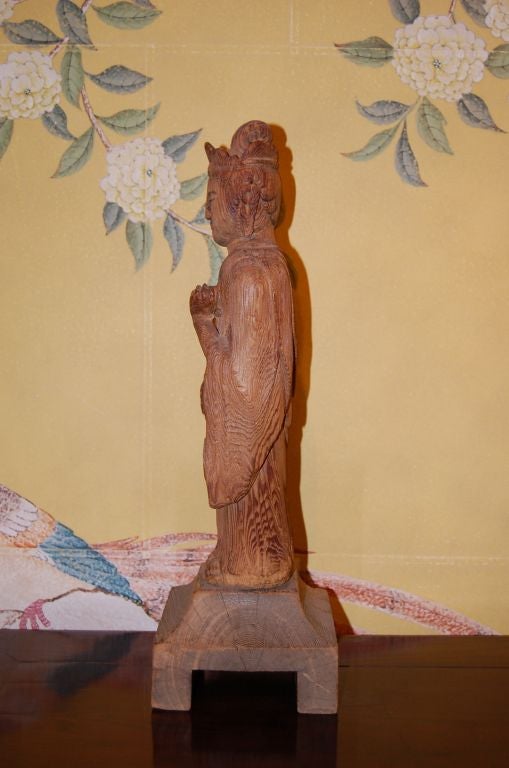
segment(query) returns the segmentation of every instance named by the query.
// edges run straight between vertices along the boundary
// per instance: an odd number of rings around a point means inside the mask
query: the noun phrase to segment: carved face
[[[225,246],[240,235],[238,224],[235,217],[229,209],[226,190],[227,184],[226,174],[215,174],[209,177],[205,210],[205,217],[210,221],[213,238],[220,245]]]

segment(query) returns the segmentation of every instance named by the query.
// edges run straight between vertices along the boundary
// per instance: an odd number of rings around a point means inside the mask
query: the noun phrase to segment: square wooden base
[[[190,710],[192,670],[297,672],[297,708],[299,713],[332,714],[337,713],[338,648],[329,599],[325,590],[307,586],[295,573],[286,584],[273,589],[251,590],[214,586],[205,581],[200,573],[189,585],[172,588],[157,631],[153,651],[152,707],[159,709]]]

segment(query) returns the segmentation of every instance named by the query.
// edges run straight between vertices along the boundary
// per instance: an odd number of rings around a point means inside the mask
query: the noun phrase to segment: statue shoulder
[[[246,248],[239,251],[226,257],[222,265],[221,270],[224,276],[234,277],[265,274],[267,275],[281,273],[289,277],[289,270],[287,260],[285,254],[278,248],[269,247],[265,248]]]

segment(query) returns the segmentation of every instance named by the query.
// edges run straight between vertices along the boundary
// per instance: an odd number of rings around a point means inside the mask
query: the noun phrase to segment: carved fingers
[[[216,290],[214,286],[209,286],[205,284],[196,287],[192,292],[190,298],[190,310],[192,315],[212,315],[214,312],[216,304]]]

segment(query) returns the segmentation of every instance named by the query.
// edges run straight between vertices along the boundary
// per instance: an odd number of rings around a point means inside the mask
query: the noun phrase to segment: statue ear
[[[261,190],[259,174],[254,168],[243,169],[240,175],[239,206],[239,210],[240,220],[244,236],[251,236],[255,230],[256,222],[260,201]]]
[[[241,203],[240,207],[241,221],[244,236],[250,236],[254,233],[257,214],[260,201],[260,191],[255,185],[251,185],[244,189],[241,195]]]

